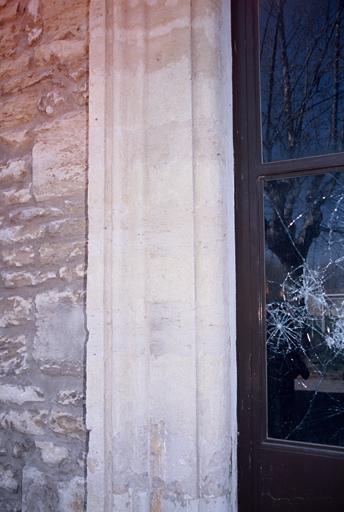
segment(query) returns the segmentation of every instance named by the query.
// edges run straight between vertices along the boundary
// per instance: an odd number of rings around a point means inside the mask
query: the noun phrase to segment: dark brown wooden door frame
[[[259,66],[255,44],[258,28],[258,0],[231,0],[232,16],[234,138],[235,178],[236,252],[238,289],[237,298],[237,319],[238,333],[237,352],[238,374],[238,491],[239,512],[249,512],[257,510],[258,494],[256,458],[257,439],[263,439],[266,426],[265,418],[264,381],[262,377],[264,356],[262,340],[264,333],[264,301],[262,284],[264,277],[263,251],[264,235],[263,223],[257,225],[257,219],[263,219],[261,199],[262,194],[258,194],[263,178],[296,175],[309,171],[316,173],[326,169],[334,170],[337,166],[344,167],[344,153],[262,164],[260,151],[259,90],[258,76]],[[315,455],[318,448],[300,444],[288,443],[287,452],[304,452],[311,456],[313,450]],[[266,444],[271,452],[284,452],[287,446],[283,442],[270,440]],[[327,456],[343,458],[343,451],[329,450]],[[261,411],[260,417],[255,416],[252,411]],[[326,457],[326,448],[321,448],[322,456]],[[248,229],[254,225],[257,229]]]

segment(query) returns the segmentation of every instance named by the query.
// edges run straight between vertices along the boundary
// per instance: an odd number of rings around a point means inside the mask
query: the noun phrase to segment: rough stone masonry
[[[84,366],[86,336],[84,310],[85,298],[85,208],[87,125],[88,1],[84,0],[0,0],[0,321],[0,512],[76,512],[84,509],[85,487]]]

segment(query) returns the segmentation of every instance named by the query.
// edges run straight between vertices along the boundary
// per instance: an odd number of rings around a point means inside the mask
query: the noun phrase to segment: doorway
[[[300,0],[232,1],[234,78],[234,116],[235,126],[237,278],[238,282],[237,315],[238,334],[239,512],[318,512],[338,512],[344,510],[344,495],[341,489],[344,475],[344,133],[344,2],[340,0],[315,0],[308,2]]]

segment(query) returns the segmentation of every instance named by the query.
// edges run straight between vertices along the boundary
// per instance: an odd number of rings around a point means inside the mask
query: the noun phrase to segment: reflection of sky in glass
[[[344,151],[344,111],[343,107],[344,89],[344,2],[340,0],[260,0],[260,43],[261,93],[263,154],[264,161],[279,160]]]
[[[335,172],[318,175],[269,180],[265,182],[265,201],[266,321],[268,404],[268,430],[271,437],[344,446],[344,321],[344,173]]]

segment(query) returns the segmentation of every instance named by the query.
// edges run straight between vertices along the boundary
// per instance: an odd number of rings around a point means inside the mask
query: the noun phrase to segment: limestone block
[[[0,143],[14,151],[22,150],[29,147],[32,134],[31,134],[30,130],[19,128],[17,129],[12,129],[5,131],[1,131],[0,136]]]
[[[84,508],[85,492],[85,488],[84,479],[78,476],[65,483],[61,483],[59,486],[58,491],[60,501],[58,511],[61,512],[83,512]]]
[[[13,76],[23,72],[27,71],[29,65],[30,59],[30,55],[28,52],[20,55],[17,58],[3,59],[0,62],[0,80],[3,81],[7,80]]]
[[[45,9],[42,14],[44,23],[45,33],[49,38],[49,40],[60,40],[65,38],[66,34],[68,34],[68,39],[86,39],[87,23],[87,3],[83,0],[49,0],[49,9]]]
[[[30,241],[41,238],[45,234],[47,230],[47,226],[37,226],[28,228],[22,225],[16,225],[18,226],[9,227],[0,229],[0,241],[3,244],[11,244],[14,242],[23,242]]]
[[[32,246],[25,247],[21,247],[16,249],[6,248],[0,251],[0,255],[1,261],[5,264],[11,267],[20,267],[31,264],[34,260],[35,253]]]
[[[9,450],[7,449],[6,442],[5,438],[0,434],[0,456],[5,456],[7,455]]]
[[[62,262],[68,262],[72,261],[76,258],[80,257],[84,257],[85,253],[85,244],[78,242],[71,242],[67,243],[42,244],[39,250],[40,263],[45,264],[52,264]]]
[[[47,411],[42,411],[27,409],[20,411],[12,410],[0,413],[0,429],[11,431],[15,431],[24,434],[39,435],[44,433],[44,428],[47,424],[48,420],[48,416]]]
[[[6,163],[7,164],[0,165],[0,186],[16,183],[24,180],[28,173],[28,165],[26,161],[18,159],[20,160],[13,160]]]
[[[72,389],[67,389],[59,392],[56,398],[56,402],[62,405],[66,405],[81,406],[83,402],[83,393],[79,391]]]
[[[32,305],[32,299],[25,299],[19,296],[14,296],[12,297],[4,298],[0,298],[0,327],[4,327],[20,325],[31,319]]]
[[[29,0],[28,4],[27,5],[27,11],[30,17],[35,21],[39,18],[40,6],[40,0]]]
[[[31,437],[26,437],[21,440],[22,441],[17,441],[12,444],[12,449],[13,457],[23,460],[24,454],[30,452],[28,451],[32,451],[34,447],[34,443]]]
[[[26,203],[30,201],[32,197],[30,188],[19,189],[15,188],[10,188],[12,189],[2,191],[0,195],[0,199],[2,204],[6,206],[10,205],[21,204]]]
[[[70,282],[74,281],[75,279],[79,279],[84,277],[85,275],[85,266],[84,264],[80,264],[75,267],[68,267],[64,266],[59,269],[59,275],[61,279]]]
[[[68,457],[69,453],[68,449],[62,446],[58,446],[50,442],[36,441],[35,443],[36,447],[40,449],[41,456],[44,463],[52,465],[58,464]]]
[[[36,142],[33,148],[33,192],[35,199],[39,201],[58,196],[69,195],[84,191],[85,184],[86,160],[86,116],[84,112],[77,112],[56,120],[42,128],[37,137]]]
[[[19,485],[15,473],[12,468],[8,465],[5,466],[1,464],[0,467],[0,489],[2,489],[11,492],[16,492],[18,489]]]
[[[52,69],[31,69],[23,74],[23,73],[15,75],[10,78],[2,83],[1,90],[4,95],[9,95],[18,94],[25,89],[40,83],[49,79],[53,79],[54,74]],[[17,70],[21,68],[17,68]]]
[[[83,366],[83,361],[79,360],[81,361],[76,362],[66,361],[59,361],[58,363],[50,361],[47,362],[39,361],[39,364],[41,372],[47,375],[54,376],[66,376],[81,377],[84,375]]]
[[[27,22],[25,28],[27,35],[27,41],[30,46],[36,42],[42,36],[43,30],[43,25],[42,20],[40,14],[40,0],[29,0],[27,7]]]
[[[34,53],[34,63],[40,66],[55,63],[57,60],[61,64],[70,66],[72,64],[77,60],[81,60],[85,55],[86,51],[86,42],[82,40],[78,40],[58,40],[52,41],[46,44],[43,44],[35,48]]]
[[[67,221],[66,219],[60,220],[52,221],[48,224],[46,229],[47,233],[53,235],[57,234],[61,237],[68,236],[72,236],[76,237],[77,235],[84,236],[85,234],[85,222],[83,218],[79,219],[69,218]]]
[[[37,332],[34,341],[34,345],[33,354],[34,358],[42,364],[51,362],[57,365],[61,365],[65,362],[81,364],[83,359],[83,354],[85,337],[84,322],[84,316],[82,304],[78,303],[76,294],[70,291],[59,292],[55,290],[36,295],[36,308]]]
[[[0,402],[9,402],[21,405],[28,402],[39,402],[45,400],[44,396],[43,391],[36,387],[32,386],[18,386],[6,384],[2,384],[0,387]]]
[[[56,512],[58,509],[58,495],[57,490],[51,479],[47,477],[48,476],[33,466],[25,466],[23,471],[22,492],[22,512]]]
[[[0,54],[2,57],[2,59],[13,56],[14,53],[19,41],[21,35],[20,31],[20,27],[19,27],[12,23],[6,23],[1,27],[0,38]]]
[[[15,501],[13,499],[8,499],[8,497],[1,497],[0,495],[0,508],[1,512],[22,512],[21,501],[20,503],[17,498]],[[10,497],[12,498],[15,496],[18,498],[18,494],[14,495]]]
[[[17,288],[27,286],[36,286],[43,283],[56,278],[56,273],[51,271],[47,272],[35,271],[31,272],[19,271],[15,272],[11,271],[2,271],[0,274],[3,285],[7,288]]]
[[[38,108],[41,112],[45,112],[49,116],[51,116],[57,112],[62,111],[64,105],[66,101],[65,97],[58,89],[54,89],[42,94],[38,103]]]
[[[45,217],[54,217],[62,215],[62,210],[57,208],[48,206],[42,207],[37,207],[33,206],[31,207],[19,208],[14,210],[9,213],[9,217],[12,222],[25,222],[30,221],[36,218]]]
[[[7,7],[1,10],[1,20],[3,24],[16,18],[18,12],[19,0],[13,0],[9,2],[5,0],[1,0],[0,5],[0,7]]]
[[[84,235],[85,231],[85,226],[84,219],[62,219],[58,220],[52,221],[33,226],[26,223],[23,225],[17,225],[9,227],[0,228],[0,243],[10,245],[14,242],[24,242],[33,241],[49,235],[53,236],[58,235],[62,237],[71,235],[75,236],[80,235]]]
[[[39,95],[39,89],[35,88],[29,88],[20,93],[13,95],[7,95],[6,101],[2,101],[0,105],[1,132],[3,131],[7,131],[11,128],[20,127],[25,124],[34,121],[40,114],[37,108],[37,102]],[[0,43],[0,55],[1,53],[1,41]]]
[[[0,376],[4,376],[13,374],[17,375],[22,373],[28,368],[27,359],[27,340],[25,336],[21,335],[19,336],[0,336]]]
[[[83,421],[82,417],[78,417],[67,413],[54,411],[51,415],[50,422],[50,427],[55,433],[74,438],[82,438],[85,430]]]

